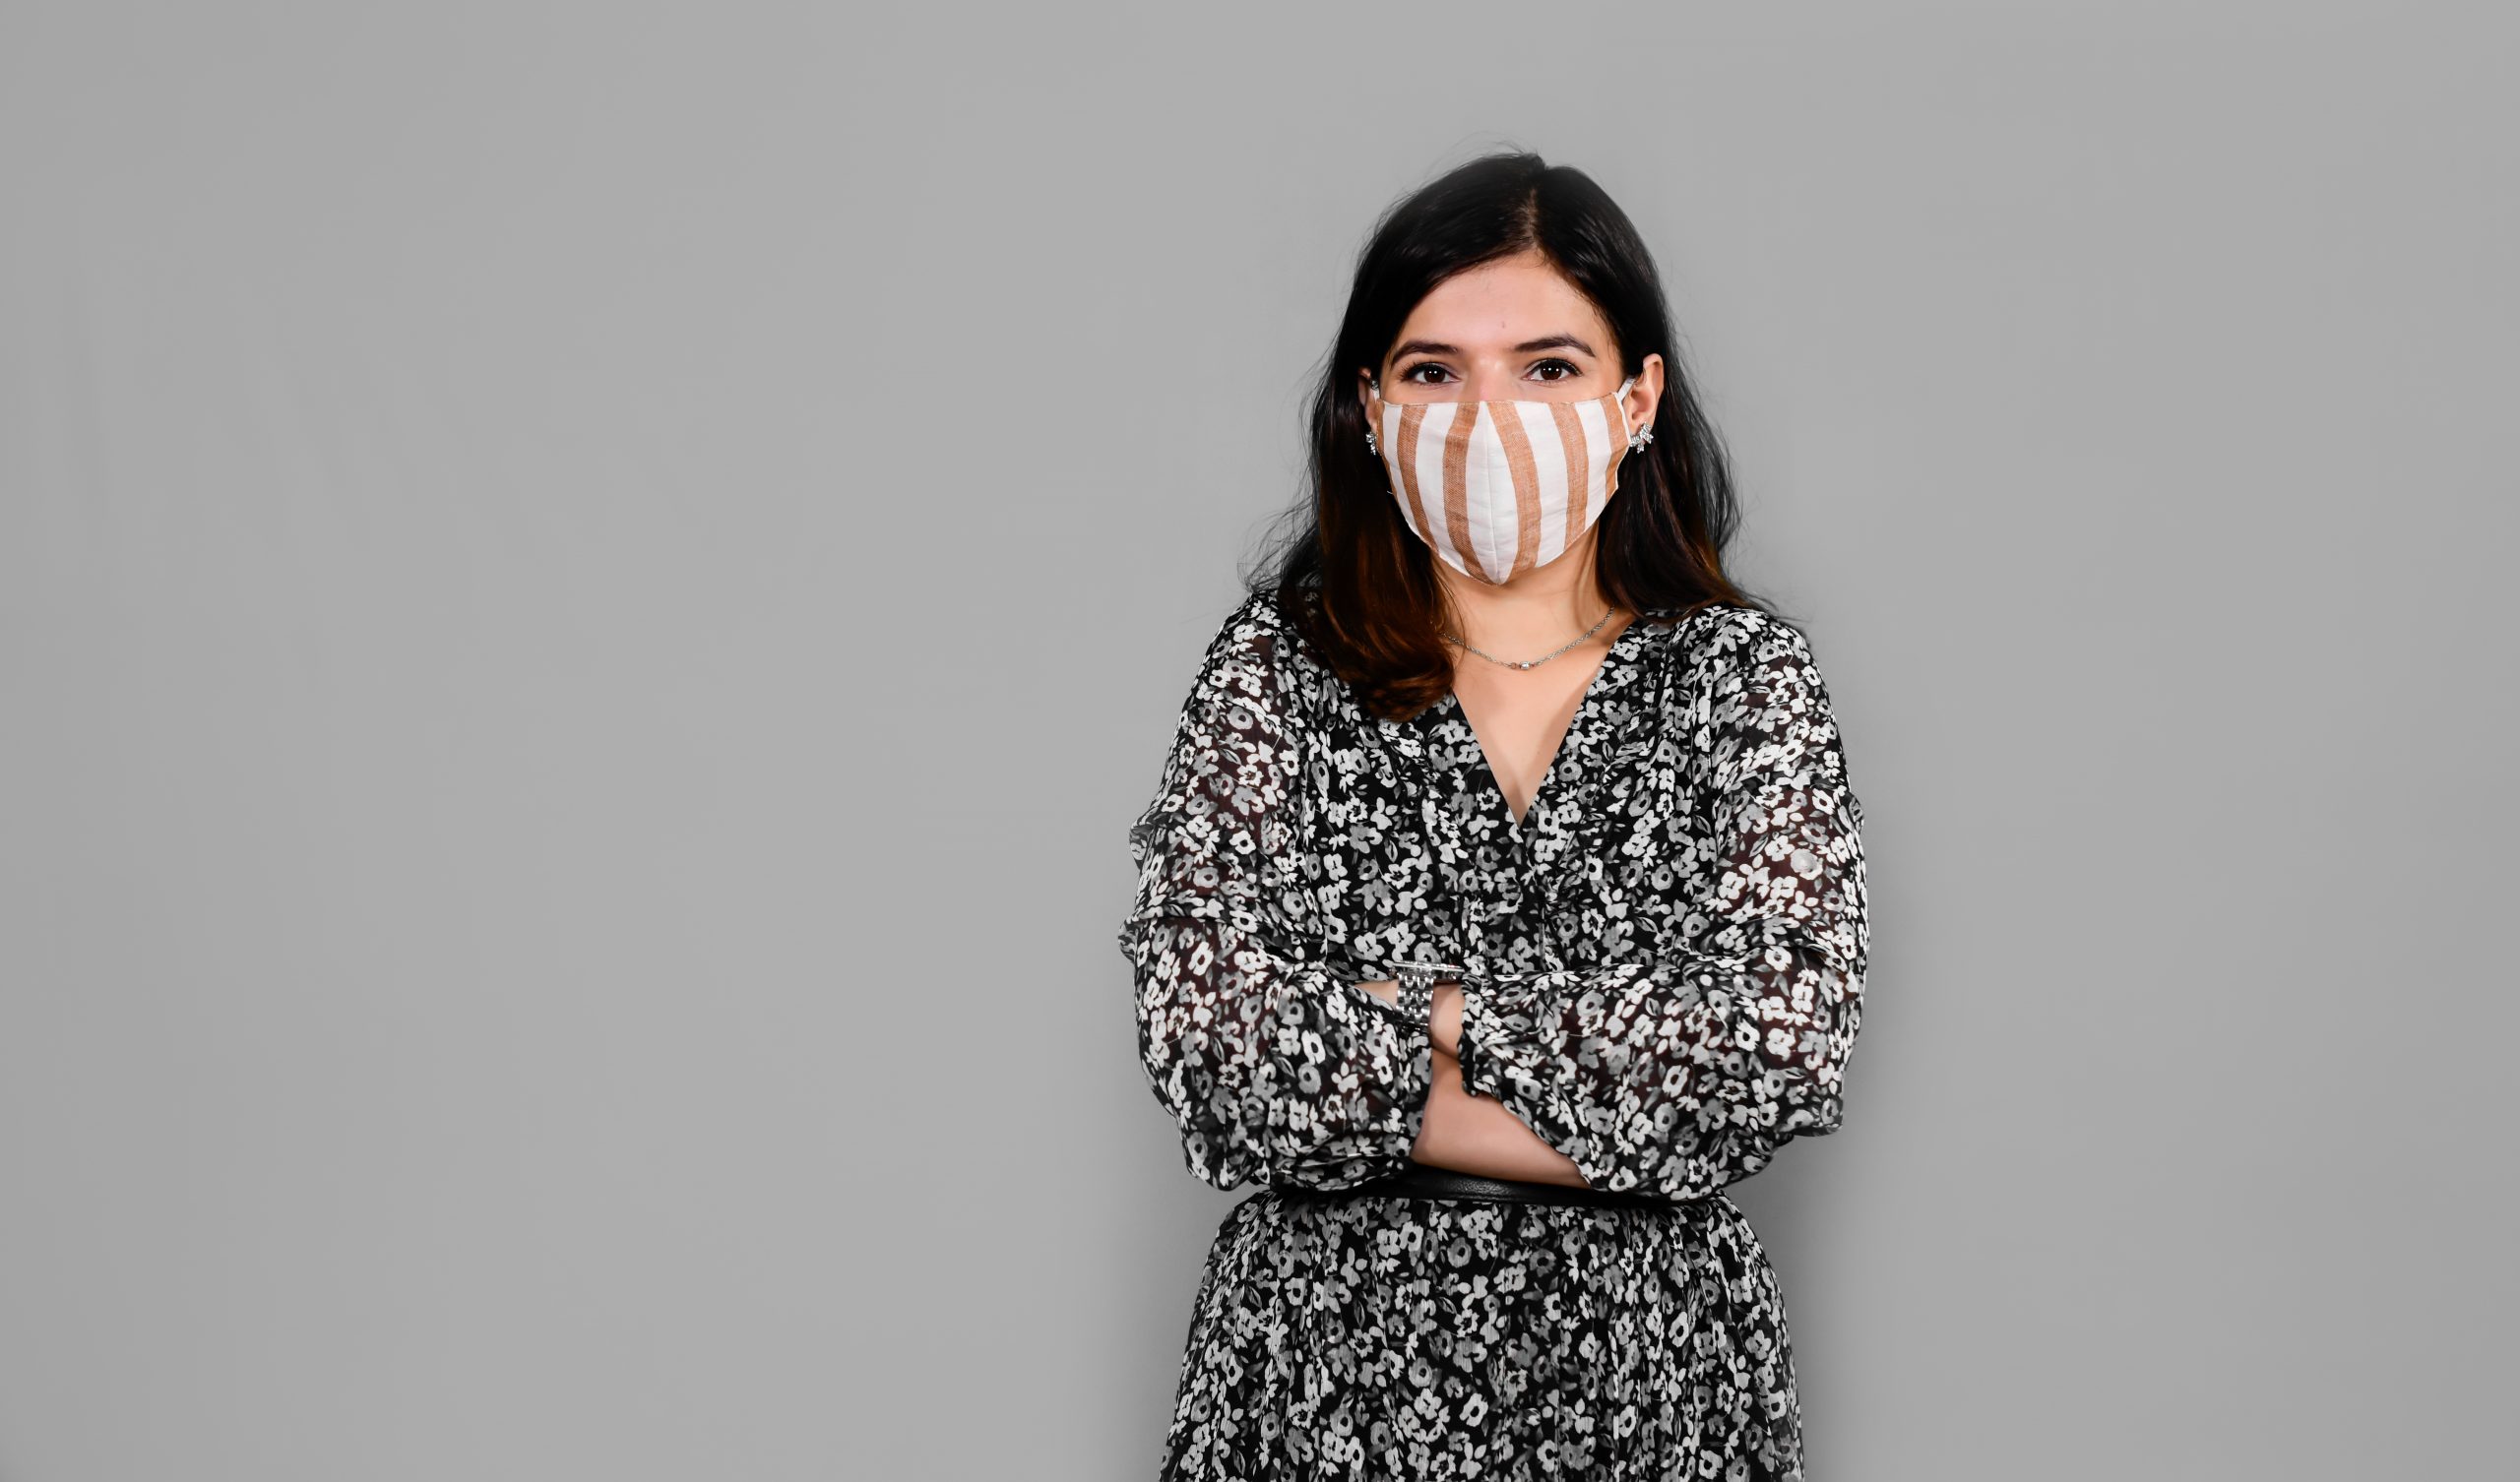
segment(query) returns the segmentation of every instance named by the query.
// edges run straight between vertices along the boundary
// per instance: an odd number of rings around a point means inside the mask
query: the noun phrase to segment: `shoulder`
[[[1238,662],[1275,666],[1283,650],[1292,650],[1296,641],[1292,628],[1273,594],[1262,591],[1245,594],[1224,615],[1208,645],[1206,656],[1209,664]]]
[[[1728,602],[1708,605],[1687,613],[1668,635],[1669,659],[1665,672],[1665,704],[1674,722],[1704,740],[1711,734],[1772,730],[1789,724],[1809,732],[1835,734],[1834,703],[1809,637],[1796,622],[1762,609]]]
[[[1219,632],[1220,640],[1231,634],[1239,636],[1245,641],[1272,641],[1291,632],[1292,626],[1275,593],[1265,590],[1244,593],[1223,618]]]
[[[1269,701],[1285,690],[1286,674],[1298,649],[1299,640],[1272,593],[1261,591],[1244,594],[1220,620],[1203,652],[1194,685],[1194,697],[1227,698],[1251,703]]]
[[[1683,672],[1700,680],[1740,679],[1790,669],[1817,670],[1814,649],[1805,632],[1795,622],[1762,609],[1730,602],[1714,602],[1689,610],[1670,621],[1664,641]]]

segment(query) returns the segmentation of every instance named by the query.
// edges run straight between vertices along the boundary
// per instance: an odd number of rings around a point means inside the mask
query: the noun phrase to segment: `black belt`
[[[1275,1192],[1293,1199],[1334,1200],[1363,1197],[1396,1197],[1422,1200],[1463,1200],[1488,1202],[1668,1209],[1678,1207],[1681,1202],[1647,1193],[1603,1190],[1551,1183],[1488,1178],[1412,1161],[1403,1171],[1363,1184],[1341,1189],[1323,1189],[1299,1186],[1275,1186]]]

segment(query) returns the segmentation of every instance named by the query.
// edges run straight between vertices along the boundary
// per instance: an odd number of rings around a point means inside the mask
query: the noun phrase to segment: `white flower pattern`
[[[1259,1184],[1220,1224],[1195,1299],[1162,1474],[1166,1479],[1480,1478],[1802,1478],[1804,1457],[1789,1332],[1775,1275],[1753,1230],[1722,1189],[1764,1168],[1787,1141],[1838,1129],[1868,954],[1860,819],[1825,686],[1803,634],[1781,618],[1730,602],[1641,614],[1613,640],[1528,812],[1518,825],[1453,698],[1403,723],[1366,714],[1264,592],[1229,613],[1203,657],[1153,798],[1129,831],[1139,885],[1117,938],[1133,968],[1142,1062],[1197,1178],[1221,1189]],[[1407,1166],[1430,1091],[1431,1044],[1395,1008],[1353,985],[1425,958],[1464,964],[1463,1076],[1571,1159],[1593,1187],[1661,1195],[1664,1208],[1422,1201],[1339,1192]]]

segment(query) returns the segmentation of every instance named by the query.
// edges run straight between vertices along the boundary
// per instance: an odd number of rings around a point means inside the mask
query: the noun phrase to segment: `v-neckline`
[[[1474,786],[1483,794],[1482,806],[1502,817],[1507,836],[1519,842],[1530,834],[1532,819],[1552,801],[1569,753],[1580,744],[1614,668],[1625,660],[1635,638],[1647,625],[1643,613],[1632,614],[1601,657],[1521,817],[1515,816],[1483,744],[1455,691],[1448,689],[1437,708],[1449,710],[1468,740]]]

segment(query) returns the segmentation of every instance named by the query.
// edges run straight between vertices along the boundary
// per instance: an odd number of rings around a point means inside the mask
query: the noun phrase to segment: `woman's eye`
[[[1397,378],[1399,382],[1423,386],[1441,384],[1450,374],[1440,364],[1433,362],[1420,362],[1401,372]],[[1579,367],[1560,358],[1552,358],[1537,363],[1533,371],[1545,383],[1553,383],[1580,377],[1582,373]],[[1553,370],[1559,374],[1546,374]]]

